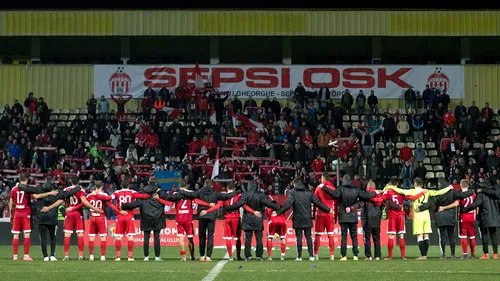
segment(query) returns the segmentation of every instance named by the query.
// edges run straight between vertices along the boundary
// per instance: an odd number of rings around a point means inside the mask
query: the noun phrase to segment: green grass
[[[395,248],[396,258],[392,261],[363,261],[364,255],[362,246],[360,250],[360,261],[356,262],[352,261],[352,252],[348,249],[349,260],[345,262],[328,260],[329,254],[327,248],[322,248],[319,261],[311,262],[305,259],[301,262],[295,262],[295,249],[291,248],[287,253],[287,261],[279,261],[279,250],[273,251],[274,261],[229,262],[225,264],[222,270],[215,280],[220,281],[238,281],[242,280],[261,281],[285,280],[289,281],[316,280],[362,280],[366,281],[379,280],[452,280],[456,281],[489,280],[500,280],[500,261],[496,260],[483,261],[479,260],[439,260],[440,253],[437,245],[432,245],[429,254],[432,258],[426,261],[415,261],[414,258],[418,256],[418,249],[414,246],[407,246],[408,261],[403,261],[397,258],[399,248]],[[55,281],[60,280],[68,281],[75,280],[81,281],[118,280],[202,280],[225,255],[225,249],[215,249],[213,263],[189,262],[179,262],[179,252],[177,247],[162,247],[162,256],[165,262],[142,262],[142,248],[136,247],[134,254],[136,262],[114,262],[114,248],[108,248],[108,262],[96,261],[92,262],[86,261],[81,262],[76,260],[77,248],[72,248],[70,254],[74,259],[66,262],[43,262],[39,246],[32,247],[31,254],[36,262],[12,261],[11,247],[3,246],[0,250],[0,280],[4,281],[17,280]],[[57,257],[63,257],[62,246],[58,246]],[[100,248],[96,247],[96,257],[100,256]],[[336,249],[336,257],[339,258],[340,249]],[[457,246],[457,254],[461,254],[461,249]],[[304,248],[303,255],[307,258],[307,252]],[[125,246],[122,250],[122,255],[126,253]],[[84,256],[88,257],[87,248]],[[384,247],[382,253],[387,254]],[[22,245],[19,252],[22,253]]]

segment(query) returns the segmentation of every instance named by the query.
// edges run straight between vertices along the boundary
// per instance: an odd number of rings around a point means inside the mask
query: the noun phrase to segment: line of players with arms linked
[[[481,258],[488,259],[488,233],[493,247],[493,258],[497,259],[496,227],[500,227],[500,214],[499,209],[500,189],[483,188],[474,195],[467,180],[460,181],[460,189],[455,189],[442,179],[437,190],[426,190],[422,179],[418,178],[414,180],[414,189],[406,190],[398,188],[398,179],[394,176],[382,192],[375,190],[375,182],[369,182],[364,192],[352,184],[349,175],[344,176],[341,185],[336,187],[331,183],[335,181],[327,174],[322,175],[320,184],[316,187],[306,187],[298,178],[293,180],[294,189],[289,193],[287,201],[281,206],[257,190],[256,180],[250,178],[244,190],[237,190],[234,184],[230,184],[227,192],[215,192],[209,179],[199,191],[190,191],[182,181],[179,191],[171,193],[159,189],[153,177],[141,193],[129,189],[129,183],[123,182],[120,189],[109,195],[102,191],[103,183],[97,180],[92,193],[88,194],[80,187],[78,177],[71,178],[71,186],[64,189],[57,189],[50,176],[42,186],[28,186],[28,175],[24,173],[19,176],[19,182],[12,190],[9,205],[12,216],[13,250],[14,260],[18,260],[19,235],[24,234],[24,260],[34,260],[29,256],[30,244],[32,197],[34,200],[36,220],[39,226],[44,261],[55,261],[57,208],[66,200],[66,211],[64,225],[64,260],[69,260],[70,238],[75,231],[78,239],[78,255],[80,260],[84,260],[84,232],[83,207],[90,208],[89,246],[90,260],[94,260],[95,237],[100,236],[101,260],[105,262],[107,229],[106,220],[103,211],[105,204],[117,212],[116,233],[116,262],[121,260],[122,237],[126,236],[128,244],[128,261],[134,261],[133,254],[135,229],[133,208],[140,208],[141,229],[144,233],[144,260],[149,261],[149,238],[153,231],[155,260],[160,262],[160,231],[166,227],[164,206],[173,204],[176,211],[176,222],[182,262],[188,260],[185,243],[187,237],[190,260],[195,260],[193,217],[193,209],[197,208],[199,216],[199,261],[211,262],[217,209],[222,208],[224,213],[224,234],[229,260],[233,260],[233,240],[237,259],[241,261],[241,235],[244,231],[245,248],[244,255],[246,260],[251,260],[252,236],[256,237],[256,259],[263,260],[263,224],[265,216],[269,221],[267,243],[268,260],[272,260],[273,241],[279,240],[281,260],[285,260],[287,223],[284,212],[293,207],[293,226],[297,240],[297,261],[302,261],[302,239],[306,240],[310,260],[318,260],[321,235],[327,235],[331,261],[335,259],[334,227],[337,222],[341,226],[341,261],[347,260],[347,234],[352,240],[353,260],[358,260],[358,212],[361,208],[366,260],[381,260],[380,227],[383,206],[387,208],[388,255],[384,260],[391,260],[397,237],[402,259],[406,261],[405,226],[405,213],[404,202],[410,202],[413,215],[413,234],[417,240],[421,255],[417,260],[426,260],[429,247],[429,236],[432,232],[429,209],[435,209],[440,238],[447,233],[451,248],[451,257],[455,258],[455,228],[458,219],[459,235],[463,253],[462,259],[468,259],[468,242],[470,243],[471,257],[475,257],[475,221],[479,222],[484,254]],[[51,241],[51,253],[47,252],[47,232]],[[441,252],[445,258],[445,239],[441,239]],[[371,239],[374,244],[374,255],[371,251]],[[312,230],[314,224],[314,243]]]

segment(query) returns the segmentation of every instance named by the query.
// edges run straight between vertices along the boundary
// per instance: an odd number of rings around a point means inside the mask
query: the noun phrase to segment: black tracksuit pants
[[[42,252],[44,257],[48,257],[49,256],[47,252],[47,233],[49,234],[50,240],[51,251],[50,252],[50,256],[55,256],[56,247],[57,241],[56,236],[56,232],[57,226],[53,225],[39,224],[39,233]]]
[[[481,238],[483,246],[483,253],[486,254],[489,252],[488,245],[488,233],[491,240],[492,247],[493,249],[493,253],[496,254],[498,253],[497,231],[498,230],[494,227],[490,227],[486,228],[487,227],[481,227],[480,230]]]
[[[202,257],[206,256],[207,257],[211,257],[213,250],[214,244],[214,240],[215,220],[209,219],[200,219],[199,222],[199,246],[200,256]],[[207,232],[208,234],[208,242],[207,239]],[[205,256],[205,252],[206,250],[206,254]]]
[[[353,246],[352,250],[354,256],[358,256],[358,246],[357,227],[358,223],[340,223],[341,231],[341,256],[344,257],[347,255],[347,236],[348,232],[349,232],[352,242],[352,246]]]
[[[255,234],[256,240],[256,257],[258,258],[262,258],[263,252],[263,234],[261,230],[254,230],[256,231],[250,230],[245,230],[244,232],[245,244],[244,255],[245,253],[245,258],[250,258],[251,256],[252,240],[253,235]]]
[[[371,237],[373,240],[374,244],[375,258],[381,258],[381,254],[380,233],[380,228],[376,228],[366,227],[367,226],[363,227],[365,251],[365,256],[368,257],[372,257],[371,246]]]
[[[438,229],[441,251],[442,255],[446,253],[445,247],[446,249],[446,236],[449,241],[451,254],[453,256],[455,256],[456,239],[455,238],[456,233],[455,232],[455,226],[440,226]]]
[[[300,258],[302,257],[302,250],[303,246],[302,245],[303,235],[305,235],[307,245],[308,249],[309,257],[313,257],[313,246],[312,233],[311,228],[296,228],[295,231],[296,237],[297,257]]]
[[[153,230],[154,241],[154,245],[155,257],[160,257],[161,252],[160,239],[160,234],[161,230]],[[144,255],[145,257],[149,257],[149,242],[151,231],[151,230],[147,231],[144,231],[144,239],[143,243],[144,251]]]

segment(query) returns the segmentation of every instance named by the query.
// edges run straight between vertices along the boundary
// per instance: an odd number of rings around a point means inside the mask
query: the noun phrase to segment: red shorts
[[[315,222],[315,234],[318,235],[322,235],[326,234],[329,235],[333,235],[334,231],[334,218],[333,214],[323,214],[317,216]]]
[[[30,233],[31,231],[31,222],[30,215],[28,214],[19,213],[15,213],[14,216],[12,228],[12,233],[14,234],[18,234],[22,231],[25,233]]]
[[[64,223],[64,232],[69,233],[73,233],[74,228],[76,231],[74,232],[79,233],[83,233],[84,231],[84,226],[83,217],[79,214],[75,215],[66,216]]]
[[[459,238],[469,238],[474,239],[475,237],[475,230],[474,221],[466,221],[460,220],[459,225]]]
[[[393,234],[391,235],[400,234],[404,234],[406,233],[405,222],[405,218],[404,214],[402,214],[397,216],[388,218],[387,229],[387,234]]]
[[[89,236],[92,237],[97,235],[102,236],[106,236],[107,234],[107,226],[106,219],[105,217],[97,216],[92,216],[90,217]]]
[[[237,240],[240,238],[241,230],[241,220],[238,218],[233,218],[229,219],[225,219],[224,222],[224,230],[223,239],[228,240],[232,239]]]
[[[124,235],[131,236],[135,235],[135,225],[134,220],[130,219],[126,219],[124,220],[119,220],[116,222],[115,235],[115,236],[120,237],[122,237]]]
[[[194,234],[193,227],[193,223],[183,224],[176,223],[177,229],[177,236],[185,236],[189,238],[193,237],[193,232]]]
[[[285,221],[285,223],[275,223],[269,222],[268,233],[268,238],[273,238],[275,234],[278,234],[280,238],[286,238],[287,225]]]

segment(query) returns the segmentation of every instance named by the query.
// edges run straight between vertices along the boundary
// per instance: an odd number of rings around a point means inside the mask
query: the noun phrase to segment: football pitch
[[[212,262],[189,261],[181,263],[177,247],[162,247],[163,262],[143,261],[142,248],[138,247],[134,251],[135,262],[122,261],[114,262],[114,248],[108,247],[107,262],[95,261],[89,262],[87,248],[84,256],[88,259],[84,261],[76,260],[77,250],[74,246],[69,253],[73,259],[69,261],[47,262],[43,261],[39,246],[33,246],[30,252],[35,262],[12,261],[11,247],[0,246],[0,281],[34,280],[39,281],[76,280],[80,281],[115,280],[131,281],[144,280],[177,280],[228,281],[243,280],[260,281],[285,280],[289,281],[318,280],[416,280],[420,281],[431,280],[452,280],[456,281],[487,280],[500,280],[500,260],[450,260],[439,260],[440,253],[437,244],[430,247],[430,259],[426,261],[415,261],[419,249],[415,246],[407,246],[408,261],[399,260],[399,248],[395,248],[396,257],[391,261],[364,261],[364,249],[360,246],[360,260],[356,262],[352,260],[352,252],[348,249],[349,261],[339,262],[340,249],[336,249],[336,261],[329,261],[329,251],[325,246],[320,253],[320,260],[312,262],[306,259],[301,262],[295,262],[296,251],[291,247],[287,252],[287,261],[279,261],[279,250],[273,251],[274,261],[239,261],[227,262],[223,258],[226,253],[225,249],[215,249]],[[63,257],[62,246],[58,246],[57,258]],[[99,258],[100,248],[96,247],[95,254]],[[125,246],[121,253],[127,255]],[[462,251],[457,246],[457,255]],[[385,246],[381,253],[386,254]],[[304,249],[305,258],[308,252]],[[21,246],[19,253],[23,251]]]

